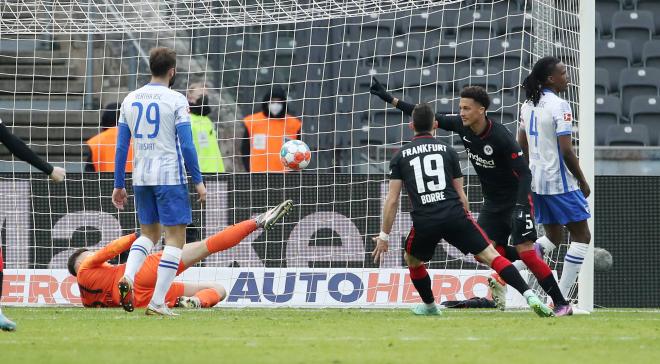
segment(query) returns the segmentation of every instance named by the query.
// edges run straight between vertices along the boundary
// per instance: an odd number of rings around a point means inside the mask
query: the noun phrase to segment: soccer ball
[[[283,145],[280,151],[280,158],[283,165],[288,168],[294,170],[300,170],[306,168],[311,159],[311,152],[307,144],[298,140],[290,140]]]
[[[613,265],[613,258],[610,252],[604,249],[600,248],[594,248],[594,270],[599,271],[607,271],[611,269]]]

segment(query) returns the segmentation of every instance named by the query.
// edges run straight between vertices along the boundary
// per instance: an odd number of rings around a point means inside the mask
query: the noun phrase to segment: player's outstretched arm
[[[391,94],[387,92],[386,87],[382,84],[374,77],[372,77],[372,84],[370,88],[370,93],[380,98],[384,101],[394,106],[405,113],[407,115],[412,115],[413,110],[416,105],[409,103],[403,101],[397,98],[394,98]]]
[[[114,240],[104,247],[92,255],[84,261],[85,266],[88,267],[100,266],[107,261],[117,256],[131,248],[132,243],[137,239],[139,233],[131,233],[133,234],[126,235]]]
[[[570,134],[558,136],[558,141],[561,154],[566,166],[569,170],[576,178],[583,193],[585,198],[590,195],[590,188],[582,171],[579,165],[579,161],[573,149],[572,144],[572,138]]]
[[[4,144],[11,153],[18,158],[30,164],[44,173],[50,176],[50,178],[57,182],[64,181],[66,173],[64,169],[59,167],[54,167],[42,159],[35,153],[19,138],[12,134],[0,120],[0,142]]]
[[[383,209],[383,219],[381,233],[372,239],[376,242],[376,246],[371,256],[374,257],[374,264],[380,264],[382,254],[388,251],[389,235],[392,229],[393,224],[396,217],[399,205],[399,199],[403,184],[402,180],[396,179],[391,179],[389,185],[389,191]]]

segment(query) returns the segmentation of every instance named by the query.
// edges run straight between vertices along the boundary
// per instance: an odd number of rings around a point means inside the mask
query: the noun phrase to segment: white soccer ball
[[[290,140],[283,145],[280,152],[280,158],[283,165],[288,168],[294,170],[301,170],[308,166],[311,159],[311,151],[307,144],[299,140]]]
[[[610,252],[604,249],[600,248],[594,248],[594,270],[599,271],[606,271],[610,270],[613,266],[613,258]]]

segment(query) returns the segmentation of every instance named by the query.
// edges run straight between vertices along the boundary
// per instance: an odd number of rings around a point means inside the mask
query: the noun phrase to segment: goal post
[[[408,117],[368,93],[372,77],[378,77],[396,96],[410,102],[428,101],[440,113],[456,113],[461,88],[471,85],[485,86],[493,102],[488,115],[515,133],[524,92],[520,86],[535,61],[548,54],[565,59],[572,84],[566,96],[578,118],[574,135],[584,173],[593,187],[594,0],[415,0],[397,1],[271,0],[229,1],[207,0],[68,0],[53,2],[13,0],[0,3],[0,117],[7,126],[50,162],[68,168],[67,184],[54,185],[0,148],[0,226],[8,226],[2,242],[7,268],[4,278],[15,280],[10,286],[26,288],[4,301],[11,304],[75,303],[76,290],[66,270],[66,257],[78,247],[97,248],[137,227],[133,204],[119,213],[110,202],[113,174],[88,172],[88,140],[101,131],[106,106],[149,81],[148,52],[154,46],[174,47],[178,55],[176,90],[188,95],[206,92],[215,141],[219,144],[226,170],[204,173],[209,189],[206,206],[195,205],[189,239],[201,239],[229,225],[250,218],[286,198],[294,199],[297,210],[272,232],[251,234],[239,246],[211,257],[179,278],[185,281],[217,280],[227,286],[229,305],[265,305],[363,307],[405,306],[418,301],[403,262],[403,242],[411,227],[409,200],[404,196],[391,237],[390,250],[380,268],[369,257],[374,244],[371,238],[379,231],[382,205],[387,189],[387,165],[394,152],[412,137]],[[245,150],[260,150],[246,133],[245,116],[268,111],[263,99],[278,87],[286,93],[287,112],[303,121],[299,135],[312,148],[312,164],[301,173],[247,173]],[[442,241],[429,265],[438,300],[486,296],[488,268]],[[483,203],[479,183],[460,139],[450,132],[438,131],[438,137],[458,150],[471,208],[478,215]],[[585,310],[593,308],[592,258],[587,258],[580,279],[578,304]],[[551,268],[560,271],[566,243],[551,256]],[[28,287],[58,283],[50,298]],[[511,291],[509,306],[522,307],[524,301]],[[47,281],[30,284],[31,278]]]

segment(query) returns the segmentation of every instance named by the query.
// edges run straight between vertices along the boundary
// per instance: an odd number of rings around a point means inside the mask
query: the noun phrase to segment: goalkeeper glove
[[[512,221],[512,234],[511,234],[514,245],[517,244],[528,241],[534,242],[537,238],[537,234],[530,210],[531,210],[530,206],[526,204],[516,204],[513,212]]]
[[[377,96],[386,102],[391,104],[393,101],[393,96],[387,92],[386,88],[374,77],[372,77],[372,84],[370,88],[370,93],[376,96]]]

